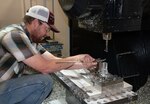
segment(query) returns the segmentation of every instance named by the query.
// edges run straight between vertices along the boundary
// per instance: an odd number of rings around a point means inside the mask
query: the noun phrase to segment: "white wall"
[[[59,4],[58,1],[59,0],[55,0],[55,5],[54,6],[55,10],[54,8],[54,13],[56,17],[56,22],[55,23],[58,28],[60,31],[60,33],[59,34],[55,34],[55,39],[63,43],[64,44],[64,48],[62,52],[63,56],[68,56],[71,54],[69,53],[70,47],[69,49],[70,45],[70,35],[69,31],[70,29],[68,23],[69,25],[68,20],[68,18],[67,17],[62,10],[62,9]]]
[[[2,2],[4,3],[0,3],[0,27],[1,27],[5,25],[7,25],[13,23],[17,23],[21,21],[22,19],[22,9],[23,11],[22,6],[22,1],[20,0],[6,0],[4,1]]]
[[[55,17],[55,25],[60,31],[60,33],[52,33],[52,31],[50,36],[54,37],[54,39],[59,41],[60,42],[64,44],[63,46],[64,48],[62,51],[63,58],[64,57],[71,55],[69,53],[69,46],[70,48],[69,40],[69,32],[68,19],[67,17],[62,10],[58,2],[58,0],[4,0],[3,3],[0,4],[0,27],[14,23],[18,23],[21,22],[24,15],[27,9],[32,6],[37,4],[42,5],[47,7],[54,13]]]

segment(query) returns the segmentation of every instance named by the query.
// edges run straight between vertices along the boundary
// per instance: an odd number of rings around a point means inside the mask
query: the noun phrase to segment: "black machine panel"
[[[67,15],[72,19],[78,19],[79,23],[79,27],[81,27],[92,31],[99,32],[112,32],[131,31],[140,30],[141,26],[142,10],[142,1],[144,0],[70,0],[59,0],[62,7]],[[69,7],[65,5],[69,5],[70,9],[65,7]]]

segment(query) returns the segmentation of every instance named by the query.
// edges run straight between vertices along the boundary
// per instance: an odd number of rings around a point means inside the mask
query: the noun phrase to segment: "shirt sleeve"
[[[3,37],[2,42],[3,46],[7,49],[7,52],[8,50],[10,54],[11,53],[18,61],[22,61],[38,53],[38,51],[36,49],[31,43],[29,39],[26,35],[26,34],[21,31],[19,31],[15,30],[17,31],[12,31],[8,33]]]
[[[37,45],[37,50],[38,50],[40,54],[42,54],[46,52],[46,49],[40,44]]]

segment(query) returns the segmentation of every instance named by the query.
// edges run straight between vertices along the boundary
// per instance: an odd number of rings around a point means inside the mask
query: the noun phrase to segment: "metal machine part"
[[[82,102],[74,96],[71,92],[67,90],[66,93],[66,97],[67,95],[66,99],[67,103],[70,104],[128,104],[130,102],[135,100],[136,98],[137,100],[137,95],[133,92],[124,92],[124,93],[113,96],[109,96],[101,99],[91,98],[93,99],[85,99],[85,101],[82,101]]]
[[[108,66],[107,62],[103,62],[99,61],[100,67],[98,67],[98,71],[96,68],[96,72],[92,73],[88,70],[87,69],[69,70],[63,70],[60,72],[55,73],[55,74],[60,81],[66,88],[67,89],[66,94],[66,101],[70,104],[117,104],[121,103],[121,104],[133,101],[137,99],[137,95],[136,93],[132,91],[132,85],[129,84],[124,81],[123,78],[117,76],[111,75],[108,71]]]
[[[102,36],[103,34],[103,38],[106,42],[105,46],[106,44],[106,46],[104,51],[107,52],[108,52],[108,41],[111,40],[112,36],[112,34],[110,33],[103,33]]]
[[[75,1],[76,0],[61,0],[60,4],[61,2],[61,5],[64,5],[62,6],[63,10],[67,10],[66,11],[71,9],[72,8]]]
[[[136,93],[132,91],[132,85],[129,84],[123,81],[123,79],[117,76],[114,76],[109,73],[104,73],[100,71],[97,71],[96,75],[92,73],[89,73],[89,71],[85,69],[80,69],[78,70],[63,70],[60,72],[55,73],[56,76],[59,80],[64,85],[67,90],[66,91],[66,100],[68,103],[69,104],[121,104],[128,103],[137,99],[137,95]],[[104,66],[106,65],[106,62],[104,62]],[[105,69],[107,67],[101,67]],[[102,70],[103,72],[103,69]]]
[[[103,55],[103,49],[99,49],[102,47],[94,48],[98,54],[94,56],[107,56],[102,58],[107,58],[108,63],[103,63],[104,67],[100,71],[98,68],[96,73],[87,74],[87,75],[79,73],[78,74],[82,80],[84,79],[93,86],[100,86],[98,91],[107,92],[107,94],[114,93],[111,97],[106,95],[104,99],[92,100],[91,98],[87,98],[88,95],[87,92],[92,92],[86,88],[80,88],[83,85],[80,85],[82,81],[79,81],[80,87],[76,84],[73,86],[77,86],[81,90],[76,91],[69,92],[69,97],[71,93],[75,98],[80,99],[81,104],[87,103],[91,104],[112,103],[124,103],[121,101],[126,101],[129,95],[129,99],[133,97],[135,101],[137,96],[136,93],[132,92],[132,85],[127,85],[130,90],[125,90],[125,99],[123,96],[123,99],[119,97],[119,100],[107,100],[110,99],[114,99],[113,96],[118,96],[115,93],[115,87],[118,91],[122,91],[119,89],[127,89],[123,87],[125,85],[123,79],[123,78],[127,78],[131,77],[131,83],[135,86],[139,86],[133,90],[137,90],[144,83],[146,78],[147,72],[149,72],[145,70],[149,69],[149,49],[149,36],[146,34],[149,34],[149,31],[142,31],[143,33],[138,32],[141,30],[141,25],[143,30],[149,30],[149,13],[150,8],[148,0],[81,0],[74,0],[72,3],[70,2],[71,5],[69,9],[63,9],[67,15],[72,21],[76,20],[78,27],[80,31],[75,33],[86,37],[87,37],[87,33],[80,29],[83,28],[88,31],[86,32],[92,31],[89,37],[93,35],[97,35],[97,33],[102,33],[102,41],[100,37],[99,40],[95,39],[102,45],[105,45],[105,52]],[[69,0],[58,0],[63,8],[68,4],[63,2],[69,2]],[[73,83],[73,79],[77,81],[78,77],[69,77],[69,80]],[[111,39],[111,35],[105,34],[104,33],[113,33],[113,39]],[[117,73],[121,77],[113,76]],[[108,71],[108,64],[109,62],[109,67],[111,74]],[[78,34],[83,31],[86,34]],[[103,40],[106,40],[105,44],[103,44]],[[67,100],[73,104],[74,104],[71,100]],[[103,96],[101,93],[99,99]],[[86,44],[88,47],[87,43],[90,44],[89,40]],[[84,39],[82,36],[80,41]],[[138,79],[142,79],[142,81],[136,80]],[[71,92],[79,92],[81,94]],[[108,45],[108,41],[110,42],[109,47]],[[95,54],[96,52],[91,51]],[[93,47],[90,49],[93,50]],[[81,95],[87,96],[85,97]],[[110,89],[110,93],[109,90],[107,90]],[[75,25],[76,27],[76,22]],[[82,48],[81,51],[82,53]],[[64,74],[66,73],[61,73]],[[118,93],[121,94],[123,93]]]
[[[97,33],[113,32],[132,31],[140,30],[141,26],[141,19],[143,11],[141,10],[143,9],[141,5],[143,0],[81,0],[59,0],[59,2],[64,11],[68,16],[71,19],[77,19],[79,27],[84,28],[90,31],[99,32]],[[69,9],[63,9],[69,6]]]
[[[70,0],[58,0],[62,8],[69,4],[65,2],[69,2],[72,8],[67,9],[63,9],[69,18],[70,28],[70,38],[71,42],[70,51],[70,55],[75,55],[81,53],[89,53],[96,58],[106,58],[109,65],[109,71],[111,74],[120,76],[124,78],[124,80],[133,85],[134,92],[136,91],[146,83],[148,75],[150,72],[149,70],[150,66],[149,61],[150,63],[150,46],[149,48],[150,40],[149,42],[150,37],[149,33],[150,27],[150,0],[74,0],[73,2]],[[109,40],[109,45],[103,41],[103,33],[112,33],[113,39]],[[104,51],[108,49],[105,47],[109,47],[108,52]],[[123,54],[127,52],[129,54]],[[93,41],[95,42],[90,42]]]

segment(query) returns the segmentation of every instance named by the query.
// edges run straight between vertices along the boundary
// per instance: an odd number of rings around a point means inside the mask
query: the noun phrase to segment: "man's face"
[[[50,30],[50,28],[48,24],[44,22],[40,21],[37,22],[39,23],[36,27],[35,29],[34,27],[33,34],[31,36],[32,41],[36,43],[40,43],[44,37],[46,37],[48,33]]]

